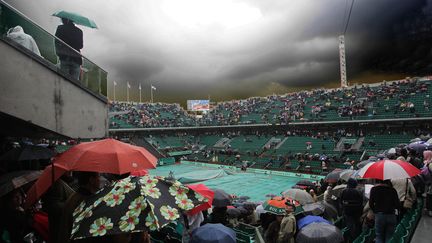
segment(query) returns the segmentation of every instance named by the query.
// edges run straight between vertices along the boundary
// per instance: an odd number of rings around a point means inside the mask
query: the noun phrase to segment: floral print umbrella
[[[163,177],[146,175],[141,177],[128,177],[118,181],[111,186],[103,189],[93,196],[82,202],[75,210],[73,214],[74,219],[72,231],[71,235],[71,239],[77,239],[117,234],[137,232],[150,230],[157,230],[180,217],[182,211],[186,211],[206,202],[208,200],[192,190],[177,181],[167,180]]]

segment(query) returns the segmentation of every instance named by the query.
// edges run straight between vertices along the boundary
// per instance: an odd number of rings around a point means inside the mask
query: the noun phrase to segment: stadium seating
[[[110,117],[110,128],[167,127],[211,126],[230,125],[263,124],[286,124],[290,122],[361,120],[427,117],[432,115],[429,111],[429,102],[432,92],[430,86],[431,80],[425,81],[402,81],[381,83],[343,89],[328,90],[320,89],[283,95],[276,95],[265,97],[259,97],[219,103],[207,114],[200,118],[195,118],[182,109],[178,104],[144,103],[140,104],[113,102],[109,106],[111,114],[115,114]]]

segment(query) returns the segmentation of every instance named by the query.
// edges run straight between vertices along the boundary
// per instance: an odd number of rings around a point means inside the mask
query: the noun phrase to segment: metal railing
[[[80,53],[55,36],[50,33],[27,17],[22,13],[5,2],[0,0],[0,38],[5,41],[10,43],[13,42],[18,43],[18,46],[25,48],[29,48],[18,41],[7,34],[9,30],[17,26],[21,26],[24,32],[32,37],[34,40],[40,53],[39,53],[32,48],[26,53],[32,54],[35,59],[39,59],[50,66],[60,74],[69,79],[78,81],[85,87],[95,93],[107,97],[107,72],[85,57]],[[60,49],[77,59],[82,59],[82,63],[78,77],[74,77],[64,71],[60,66],[60,62],[57,53]]]

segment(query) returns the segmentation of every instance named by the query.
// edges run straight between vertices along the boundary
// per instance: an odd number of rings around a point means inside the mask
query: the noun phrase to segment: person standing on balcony
[[[58,26],[56,31],[55,36],[70,46],[70,47],[67,46],[56,39],[55,44],[56,53],[60,60],[60,69],[67,74],[76,79],[79,80],[80,72],[80,67],[82,64],[82,58],[79,50],[83,48],[83,34],[82,30],[75,26],[73,22],[68,19],[62,18],[62,23],[64,24]],[[74,50],[71,49],[71,46]]]

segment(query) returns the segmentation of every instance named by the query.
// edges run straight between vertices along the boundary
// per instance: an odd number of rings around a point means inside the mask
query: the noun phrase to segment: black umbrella
[[[241,210],[237,208],[228,208],[227,210],[227,214],[229,218],[236,218],[240,216],[241,214]]]
[[[323,201],[322,203],[325,207],[325,209],[323,217],[327,219],[336,219],[338,216],[338,212],[336,208],[334,206],[327,202]]]
[[[249,211],[245,208],[240,206],[240,207],[237,208],[243,217],[244,216],[249,214]]]
[[[30,145],[24,145],[24,146],[12,149],[7,152],[0,157],[1,162],[2,161],[24,161],[28,160],[49,159],[51,158],[56,154],[51,150],[42,146]]]
[[[220,189],[214,189],[214,196],[212,205],[215,207],[224,207],[230,205],[231,205],[232,199],[231,195]]]
[[[311,223],[300,230],[297,235],[296,240],[297,243],[340,243],[344,241],[343,236],[341,232],[336,226],[325,223]]]
[[[306,215],[316,215],[314,216],[322,215],[325,211],[325,206],[320,202],[315,202],[317,203],[312,203],[306,204],[302,206],[303,210],[303,213]]]
[[[246,208],[245,209],[253,211],[257,206],[257,204],[253,202],[246,202],[242,204],[242,207]]]
[[[21,187],[28,183],[29,183],[38,179],[41,174],[41,171],[14,171],[16,172],[12,172],[5,174],[1,175],[0,180],[0,197],[1,197],[14,190]]]
[[[366,160],[360,162],[356,165],[357,167],[357,168],[361,169],[362,168],[366,165],[370,163],[374,163],[374,161]]]
[[[297,182],[296,185],[301,185],[310,187],[314,187],[315,185],[312,181],[306,180],[301,180]]]
[[[204,197],[177,181],[168,180],[163,177],[154,177],[146,175],[142,177],[128,177],[118,181],[111,186],[105,188],[81,203],[74,211],[73,216],[74,218],[71,239],[77,239],[136,232],[140,232],[150,230],[158,230],[171,222],[180,218],[183,211],[189,210],[207,201]]]
[[[331,172],[325,177],[325,181],[331,182],[335,182],[339,180],[340,178],[340,174],[341,174],[343,170],[339,169],[335,169],[335,170]]]

